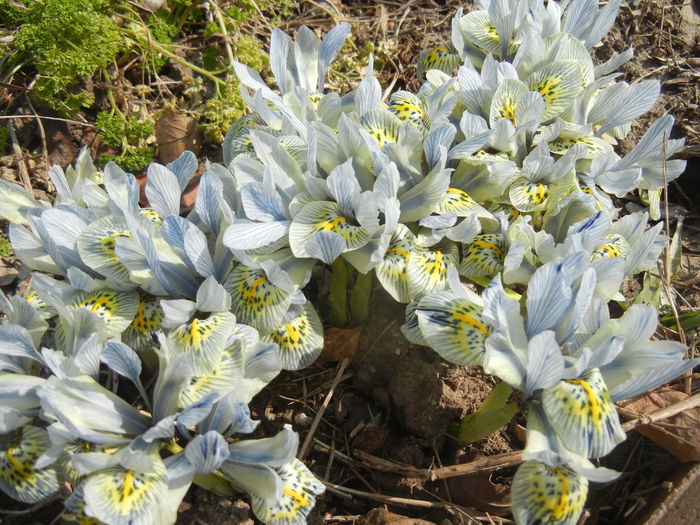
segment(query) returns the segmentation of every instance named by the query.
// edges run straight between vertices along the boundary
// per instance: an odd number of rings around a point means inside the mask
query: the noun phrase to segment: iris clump
[[[595,67],[589,53],[613,24],[619,3],[575,0],[565,7],[550,1],[479,1],[477,10],[454,17],[452,41],[422,53],[417,70],[424,81],[418,93],[396,91],[385,101],[371,61],[358,87],[343,95],[327,88],[325,78],[351,29],[346,23],[331,29],[322,40],[304,26],[293,39],[277,29],[271,34],[270,67],[277,85],[271,88],[252,67],[234,64],[249,113],[230,127],[223,141],[224,165],[207,163],[192,211],[181,214],[180,198],[200,165],[190,152],[166,166],[151,163],[145,187],[148,208],[140,204],[137,180],[112,162],[99,172],[84,151],[73,168],[52,168],[56,202],[39,202],[15,186],[0,180],[0,196],[15,254],[34,274],[28,295],[1,299],[6,321],[0,328],[2,419],[0,489],[27,504],[47,498],[68,480],[73,491],[65,505],[77,518],[112,523],[173,523],[178,502],[193,481],[224,495],[235,488],[249,494],[256,516],[268,524],[303,523],[324,487],[295,457],[299,437],[289,427],[267,439],[240,439],[255,429],[247,404],[281,369],[301,369],[317,359],[323,344],[322,319],[303,291],[318,264],[357,272],[364,287],[372,274],[397,302],[406,304],[405,336],[459,365],[479,366],[520,393],[527,421],[527,444],[512,486],[513,515],[518,523],[576,523],[585,505],[588,483],[611,480],[618,474],[593,463],[625,439],[614,404],[669,381],[697,365],[678,342],[652,341],[658,317],[654,307],[633,305],[620,318],[610,318],[608,302],[619,298],[622,281],[654,267],[668,240],[648,218],[658,218],[660,190],[683,171],[684,161],[668,160],[683,144],[667,138],[674,120],[666,115],[653,124],[632,151],[622,157],[615,149],[634,119],[652,107],[660,88],[655,80],[628,85],[614,72],[632,56],[631,49]],[[650,211],[622,215],[610,198],[643,191],[651,204]],[[124,398],[110,388],[119,376],[134,386]],[[342,320],[345,300],[330,311]]]

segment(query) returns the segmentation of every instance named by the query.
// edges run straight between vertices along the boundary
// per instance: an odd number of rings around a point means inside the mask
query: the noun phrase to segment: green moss
[[[200,117],[205,121],[202,127],[203,136],[207,142],[219,144],[223,141],[224,135],[230,125],[246,113],[246,105],[239,91],[239,81],[235,75],[230,75],[226,80],[227,86],[220,90],[219,96],[206,101]],[[235,53],[238,60],[259,72],[263,72],[269,69],[269,57],[263,50],[260,41],[253,36],[245,35],[239,35],[235,42]]]
[[[121,147],[125,133],[125,122],[122,116],[117,114],[113,114],[108,112],[99,112],[96,118],[96,127],[100,134],[104,143],[112,147]]]
[[[211,143],[220,144],[223,140],[225,133],[232,123],[242,116],[245,112],[247,107],[239,91],[239,82],[236,76],[229,76],[227,79],[227,86],[221,90],[219,97],[214,98],[207,101],[202,111],[201,116],[205,123],[202,127],[203,136],[205,140]]]
[[[289,18],[297,12],[298,4],[293,0],[258,0],[257,5],[264,14],[269,16],[269,20],[272,25],[276,25],[281,21]],[[260,15],[253,0],[239,0],[235,5],[226,9],[226,14],[233,20],[239,23]]]
[[[239,35],[235,43],[235,52],[239,61],[247,65],[257,72],[262,72],[269,69],[269,56],[265,53],[259,40],[251,35]]]
[[[100,156],[99,163],[103,165],[110,161],[114,161],[119,166],[126,171],[137,175],[143,172],[148,165],[155,161],[155,154],[152,148],[147,146],[139,147],[127,146],[121,154],[117,155],[111,155],[105,154]]]
[[[171,44],[173,40],[178,34],[178,28],[169,9],[159,9],[146,19],[146,25],[150,32],[150,37],[161,44]],[[142,48],[146,51],[148,61],[156,72],[160,71],[167,63],[168,59],[164,56],[152,49],[148,44],[148,39],[141,41]]]
[[[152,147],[145,145],[145,140],[155,132],[155,124],[150,121],[140,121],[135,117],[130,117],[126,119],[118,113],[101,112],[97,115],[96,127],[100,132],[103,141],[109,146],[121,149],[121,153],[117,155],[102,155],[99,160],[104,164],[111,160],[127,171],[134,173],[139,173],[149,164],[155,160],[155,155]]]
[[[132,145],[137,144],[139,140],[146,139],[151,135],[155,133],[155,124],[151,121],[140,121],[134,117],[130,117],[126,122],[125,133],[128,143]]]
[[[13,252],[12,246],[8,239],[4,235],[0,235],[0,257],[5,257],[11,255]]]
[[[120,115],[107,112],[101,112],[97,114],[96,123],[96,127],[100,132],[103,140],[108,146],[117,147],[121,146],[125,138],[128,145],[137,145],[139,140],[147,138],[155,132],[155,127],[152,121],[140,121],[135,117],[130,117],[127,119]]]
[[[16,4],[7,0],[0,0],[0,22],[5,26],[10,26],[13,24],[23,21],[23,17],[26,10],[21,8]]]
[[[81,91],[80,80],[91,75],[114,60],[119,48],[120,33],[113,19],[108,15],[112,2],[105,0],[53,0],[46,2],[36,0],[26,3],[27,7],[22,14],[22,23],[16,34],[14,45],[36,71],[38,75],[30,94],[37,103],[51,108],[69,117],[82,107],[89,105],[94,101],[92,95]]]

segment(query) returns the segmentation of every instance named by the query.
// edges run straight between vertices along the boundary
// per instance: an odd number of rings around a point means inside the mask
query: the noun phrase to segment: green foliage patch
[[[5,257],[11,255],[13,252],[12,246],[10,242],[4,235],[0,235],[0,257]]]
[[[80,79],[91,75],[97,70],[106,66],[114,60],[120,47],[122,39],[114,19],[107,14],[114,3],[106,0],[53,0],[49,2],[31,1],[26,9],[16,14],[21,25],[16,34],[15,41],[16,61],[20,63],[30,63],[37,73],[36,83],[31,91],[32,98],[41,105],[49,107],[66,116],[72,116],[83,107],[91,105],[95,99],[92,93],[81,90]]]

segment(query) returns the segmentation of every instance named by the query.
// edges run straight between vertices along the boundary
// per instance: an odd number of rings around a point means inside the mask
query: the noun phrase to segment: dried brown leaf
[[[362,525],[435,525],[434,522],[418,519],[410,518],[389,512],[388,510],[381,508],[376,508],[371,511],[358,522]]]
[[[505,485],[493,482],[493,472],[483,472],[454,478],[448,480],[448,485],[453,502],[466,506],[475,508],[499,516],[504,516],[510,513],[510,488]],[[466,452],[457,453],[456,463],[466,463],[470,457]],[[478,457],[469,460],[479,459]]]
[[[162,164],[166,164],[176,159],[186,150],[192,151],[196,156],[201,152],[202,142],[197,119],[184,115],[171,115],[160,118],[156,122],[156,138],[158,149],[158,159]]]
[[[324,329],[324,346],[321,354],[317,362],[321,364],[329,362],[339,362],[346,358],[352,361],[358,350],[361,331],[361,327],[353,328],[341,328],[332,327]]]
[[[666,450],[680,462],[695,461],[700,461],[700,408],[693,408],[656,424],[640,426],[637,431]],[[688,397],[685,393],[670,389],[665,389],[656,392],[652,392],[630,402],[621,405],[627,409],[640,414],[645,415],[685,399]]]
[[[367,425],[362,430],[355,438],[352,443],[352,447],[356,450],[359,449],[370,453],[374,453],[383,447],[389,435],[389,428],[372,425]]]

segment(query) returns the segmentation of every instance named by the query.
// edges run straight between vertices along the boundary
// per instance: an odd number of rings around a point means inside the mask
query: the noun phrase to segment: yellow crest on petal
[[[395,231],[382,261],[375,269],[376,276],[384,288],[396,300],[402,303],[406,303],[410,302],[410,296],[408,290],[408,265],[413,247],[413,235],[405,225],[400,224]]]
[[[56,315],[56,310],[42,299],[39,296],[34,290],[30,290],[32,291],[28,291],[24,297],[27,302],[38,312],[42,319],[49,319],[55,315]]]
[[[489,276],[494,275],[503,269],[503,263],[505,259],[506,251],[506,243],[503,234],[499,233],[483,233],[477,235],[472,243],[463,248],[463,258],[459,268],[460,274],[468,277]]]
[[[512,511],[517,523],[528,524],[575,525],[584,508],[588,487],[588,480],[565,465],[553,467],[537,461],[526,461],[518,468],[511,487],[512,499]]]
[[[271,525],[279,525],[293,523],[303,523],[315,504],[316,496],[322,494],[325,489],[324,485],[318,481],[302,462],[295,458],[289,463],[284,465],[276,470],[283,483],[282,495],[272,506],[254,493],[251,494],[252,508],[258,518],[265,523]]]
[[[509,192],[509,197],[513,206],[521,212],[531,212],[538,211],[546,207],[550,191],[548,186],[539,182],[528,182],[523,179],[511,185]]]
[[[224,284],[224,288],[231,294],[232,300],[231,310],[236,316],[239,323],[247,324],[255,328],[262,334],[268,333],[278,326],[292,299],[291,294],[279,288],[270,282],[263,270],[250,268],[241,264],[236,267]]]
[[[388,110],[399,118],[403,122],[410,122],[422,131],[427,131],[428,120],[423,102],[419,99],[417,95],[407,91],[398,91],[392,95],[388,106]]]
[[[185,355],[192,370],[193,375],[200,376],[211,373],[218,364],[228,337],[232,332],[235,322],[235,316],[229,312],[217,312],[205,316],[197,317],[171,331],[167,336],[168,342],[174,353]]]
[[[414,300],[432,292],[444,289],[447,282],[447,270],[450,264],[458,265],[458,249],[456,244],[450,241],[444,240],[436,245],[428,248],[417,246],[412,250],[408,266],[408,280],[409,294]]]
[[[573,61],[565,61],[559,60],[545,65],[530,75],[526,82],[529,86],[530,90],[539,92],[545,100],[545,120],[551,119],[563,112],[583,89],[583,81],[581,71],[577,63]]]
[[[388,143],[394,143],[398,141],[399,135],[399,129],[402,123],[400,119],[391,112],[387,110],[372,110],[360,118],[360,124],[375,140],[380,147]]]
[[[138,308],[133,320],[122,335],[123,341],[133,349],[139,351],[145,350],[151,348],[156,344],[154,338],[155,334],[161,330],[161,325],[164,314],[160,304],[160,299],[144,293],[140,295]]]
[[[466,366],[480,365],[483,359],[485,341],[492,330],[482,315],[482,308],[447,291],[429,295],[420,300],[416,313],[421,331],[424,338],[432,348],[436,350],[443,358],[450,362]]]
[[[341,214],[340,206],[336,202],[318,201],[307,203],[295,217],[290,228],[290,242],[297,255],[296,243],[300,248],[304,248],[309,238],[318,231],[331,231],[340,235],[345,239],[348,251],[364,246],[369,240],[370,236],[366,229],[352,223],[350,219]],[[301,256],[307,256],[304,252]]]
[[[487,11],[479,10],[468,13],[461,18],[460,25],[463,36],[467,42],[481,49],[487,53],[491,53],[498,58],[502,57],[502,45],[501,38]],[[508,52],[512,51],[513,43],[509,45]]]
[[[158,226],[162,225],[162,218],[156,210],[152,208],[139,208],[139,214],[147,219],[149,222]]]
[[[86,514],[107,523],[118,522],[138,523],[143,524],[152,523],[160,503],[167,491],[167,475],[166,470],[160,458],[152,457],[153,463],[152,470],[144,472],[119,468],[109,468],[90,475],[83,484]]]
[[[579,378],[559,381],[556,385],[543,391],[542,402],[548,421],[569,449],[586,457],[600,457],[611,451],[613,447],[625,439],[614,404],[599,369],[593,369]]]
[[[80,255],[87,265],[107,278],[119,282],[126,283],[130,281],[130,273],[126,266],[118,259],[115,249],[118,238],[130,238],[131,234],[124,219],[119,217],[107,216],[96,221],[83,230],[78,238],[77,243]]]
[[[272,332],[261,340],[265,342],[274,343],[279,346],[279,356],[284,368],[290,370],[297,370],[305,367],[312,363],[319,355],[323,346],[323,327],[316,311],[310,303],[306,303],[303,310],[295,317]]]
[[[243,355],[241,351],[241,342],[237,341],[222,352],[219,362],[213,370],[208,374],[201,376],[192,377],[180,394],[178,403],[180,407],[186,407],[198,401],[212,392],[217,392],[217,400],[231,391],[238,383],[243,374]]]
[[[419,57],[417,65],[417,73],[418,79],[422,81],[425,77],[425,72],[433,69],[437,69],[449,74],[462,63],[461,57],[452,44],[446,44],[433,47],[423,51]]]
[[[0,450],[0,489],[14,499],[26,503],[35,503],[48,497],[59,489],[59,485],[56,470],[52,467],[39,470],[34,468],[37,459],[52,446],[46,430],[29,425],[25,425],[3,444]]]
[[[607,235],[608,242],[601,245],[596,248],[593,253],[592,258],[609,257],[625,257],[629,254],[630,246],[627,240],[622,235],[616,234]]]
[[[592,159],[609,152],[613,150],[612,146],[604,140],[597,137],[589,136],[582,136],[578,137],[568,136],[561,136],[549,143],[550,152],[557,154],[563,154],[576,144],[580,143],[586,145],[587,151],[581,158]]]
[[[68,302],[68,306],[77,309],[86,309],[104,321],[109,336],[116,336],[126,329],[133,319],[136,314],[139,302],[137,293],[111,290],[106,288],[87,292],[83,292],[74,297]]]

